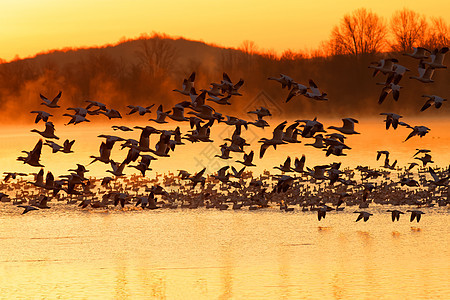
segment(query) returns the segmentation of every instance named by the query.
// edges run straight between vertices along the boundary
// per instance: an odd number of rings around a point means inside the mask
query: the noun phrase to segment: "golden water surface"
[[[55,204],[51,209],[32,212],[22,216],[18,208],[2,205],[0,221],[0,289],[1,297],[6,299],[17,298],[94,298],[221,299],[300,299],[446,299],[450,291],[449,211],[445,208],[422,209],[426,213],[419,223],[409,223],[409,215],[402,216],[399,222],[392,223],[387,208],[374,207],[367,209],[374,214],[367,223],[355,222],[356,216],[349,207],[346,212],[331,212],[319,223],[314,212],[300,212],[286,213],[273,208],[262,211],[172,210],[144,211],[82,211],[77,208],[60,208]]]

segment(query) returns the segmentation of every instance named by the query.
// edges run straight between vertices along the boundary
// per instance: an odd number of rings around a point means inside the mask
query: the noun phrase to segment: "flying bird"
[[[52,101],[51,101],[41,94],[40,93],[40,98],[41,98],[43,102],[42,101],[41,105],[45,105],[49,107],[50,108],[59,108],[58,101],[60,100],[62,92],[61,91],[57,94],[58,95],[54,97]]]

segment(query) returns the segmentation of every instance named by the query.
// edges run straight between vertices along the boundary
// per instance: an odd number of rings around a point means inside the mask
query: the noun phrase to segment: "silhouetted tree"
[[[356,56],[364,54],[372,54],[380,52],[385,49],[387,32],[386,29],[385,21],[376,14],[364,8],[361,8],[354,11],[350,14],[346,14],[342,19],[339,25],[335,26],[332,31],[330,40],[328,44],[331,54],[348,54]]]
[[[178,54],[177,53],[177,49],[171,45],[169,41],[165,38],[155,34],[150,38],[145,38],[141,39],[140,49],[137,51],[137,55],[145,71],[148,72],[150,78],[154,79],[159,78],[173,71]]]
[[[427,35],[428,24],[425,16],[406,8],[405,9],[394,12],[390,21],[390,27],[393,39],[391,45],[392,50],[402,52],[406,52],[411,51],[413,46],[424,46]]]
[[[439,48],[447,46],[447,48],[450,44],[450,25],[441,17],[437,18],[432,18],[426,42],[427,47],[431,50],[435,48]]]

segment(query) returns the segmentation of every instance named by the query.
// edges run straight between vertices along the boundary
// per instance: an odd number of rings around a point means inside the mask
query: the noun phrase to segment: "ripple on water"
[[[409,298],[411,294],[418,298],[439,298],[450,293],[448,285],[442,285],[450,280],[449,241],[449,211],[444,208],[423,208],[426,213],[420,223],[410,223],[408,215],[402,216],[399,222],[392,223],[385,207],[374,206],[368,209],[373,215],[367,223],[355,222],[356,216],[352,211],[328,213],[326,218],[318,223],[316,213],[295,211],[291,214],[284,214],[274,209],[251,212],[245,211],[187,210],[133,211],[109,210],[109,213],[81,212],[79,208],[69,207],[70,213],[63,213],[65,205],[56,204],[49,210],[32,212],[24,216],[9,204],[0,204],[0,210],[11,213],[0,216],[0,260],[3,273],[9,276],[0,276],[0,292],[4,298],[133,298],[137,297],[210,299],[215,298],[300,298]],[[28,289],[38,283],[40,289]]]

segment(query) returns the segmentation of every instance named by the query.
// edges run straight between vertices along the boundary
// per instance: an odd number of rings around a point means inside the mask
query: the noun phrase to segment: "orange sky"
[[[364,2],[357,0],[346,0],[342,1],[328,0],[307,1],[285,0],[278,4],[274,0],[244,1],[229,0],[225,1],[195,0],[186,1],[176,0],[161,1],[143,0],[118,1],[114,0],[1,0],[0,35],[0,59],[12,60],[16,54],[23,58],[42,51],[67,47],[92,46],[118,42],[122,37],[131,38],[137,37],[142,33],[160,32],[230,47],[237,47],[245,40],[253,40],[260,48],[273,49],[279,52],[289,48],[295,50],[316,48],[322,40],[326,40],[333,25],[337,24],[344,14],[363,6],[387,18],[395,11],[406,7],[430,16],[442,16],[447,19],[450,9],[450,0],[437,0],[427,3],[422,0],[405,0],[401,1],[383,0]]]

